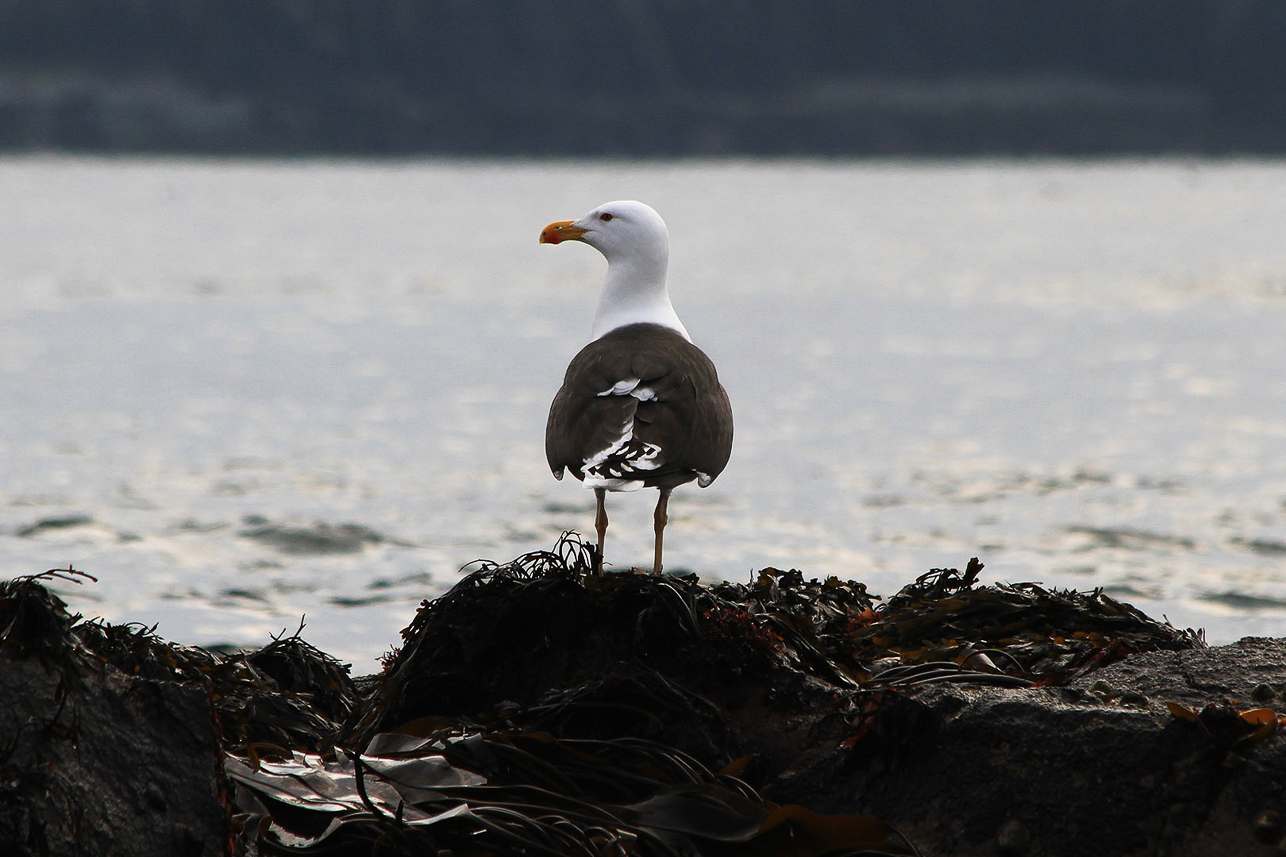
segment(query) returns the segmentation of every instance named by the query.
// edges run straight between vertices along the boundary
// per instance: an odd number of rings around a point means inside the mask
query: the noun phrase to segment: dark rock
[[[778,838],[835,833],[798,854],[842,853],[844,843],[877,843],[880,853],[907,853],[884,823],[906,835],[926,857],[1275,855],[1286,846],[1286,640],[1252,639],[1214,648],[1103,594],[1050,591],[1032,584],[976,586],[981,564],[932,571],[880,606],[858,582],[805,580],[798,572],[766,569],[748,585],[633,575],[589,576],[589,551],[564,539],[558,549],[479,569],[438,600],[423,604],[382,674],[352,682],[345,668],[294,635],[253,653],[221,655],[167,644],[143,627],[82,623],[33,578],[0,583],[0,854],[219,854],[231,847],[293,849],[274,829],[320,838],[337,812],[348,821],[331,845],[397,841],[404,797],[421,822],[416,841],[469,842],[472,828],[434,827],[426,819],[476,810],[496,786],[570,800],[558,784],[576,782],[578,809],[601,824],[601,800],[647,804],[632,835],[653,835],[698,809],[692,795],[705,794],[741,827],[717,853],[772,853],[758,835],[773,818]],[[354,758],[376,744],[387,753],[375,767]],[[440,789],[467,789],[449,807],[443,810]],[[711,828],[684,828],[699,841]],[[390,854],[416,853],[407,840]],[[597,835],[577,828],[577,843]]]
[[[318,710],[347,715],[354,685],[336,662],[294,637],[280,639],[249,655],[221,656],[164,642],[145,626],[84,622],[41,583],[53,578],[75,582],[93,578],[68,568],[0,583],[0,854],[18,857],[126,855],[133,857],[196,857],[231,853],[234,828],[229,784],[224,774],[225,750],[234,747],[270,752],[274,743],[315,750],[338,728]]]
[[[1107,667],[1095,674],[1096,679],[1117,685],[1148,697],[1198,708],[1224,699],[1237,702],[1248,708],[1261,698],[1256,695],[1259,685],[1286,686],[1286,652],[1281,639],[1246,638],[1226,646],[1180,651],[1160,651],[1138,654]],[[1281,699],[1268,697],[1261,700],[1286,712]],[[1086,687],[1085,681],[1073,682],[1073,687]]]
[[[11,855],[44,855],[192,857],[223,854],[230,831],[222,770],[223,758],[206,693],[198,687],[127,677],[112,670],[86,673],[74,681],[36,661],[0,657],[0,840],[0,853]]]
[[[620,577],[598,581],[564,573],[540,577],[512,567],[493,568],[422,610],[352,734],[356,737],[419,717],[472,713],[567,735],[642,734],[680,746],[715,768],[744,753],[756,758],[742,773],[770,798],[832,813],[865,813],[891,823],[928,855],[1273,854],[1273,817],[1264,815],[1284,793],[1286,744],[1276,732],[1279,714],[1242,717],[1259,686],[1286,681],[1286,643],[1260,639],[1208,650],[1196,635],[1171,628],[1101,594],[1058,593],[1031,586],[973,587],[980,565],[966,572],[934,571],[872,614],[869,601],[838,592],[771,569],[752,587],[702,587],[690,581]],[[622,706],[648,716],[621,717]]]
[[[1135,655],[1061,688],[1004,689],[938,685],[908,691],[898,707],[881,716],[904,719],[908,710],[916,711],[918,729],[871,734],[829,776],[804,787],[805,776],[777,792],[820,811],[866,811],[900,829],[928,855],[1058,854],[1063,855],[1188,855],[1206,857],[1279,854],[1279,807],[1286,805],[1286,744],[1277,725],[1262,732],[1240,715],[1258,683],[1286,679],[1286,640],[1247,639],[1225,647]],[[1125,694],[1101,693],[1110,687],[1130,688]],[[1286,708],[1278,698],[1273,706],[1279,718]],[[1145,706],[1132,705],[1134,695],[1144,698]],[[1165,703],[1183,706],[1176,716]]]

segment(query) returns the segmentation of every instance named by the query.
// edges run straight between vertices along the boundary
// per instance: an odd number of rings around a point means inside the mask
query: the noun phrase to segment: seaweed
[[[272,642],[246,655],[247,664],[272,679],[280,689],[293,693],[305,700],[319,713],[337,723],[341,722],[351,714],[357,702],[358,690],[348,667],[304,640],[300,635],[304,626],[303,621],[290,636],[282,635],[274,638]]]
[[[72,626],[82,618],[79,614],[70,615],[64,602],[43,584],[58,580],[81,584],[86,580],[97,582],[93,576],[70,567],[66,569],[51,569],[38,574],[19,576],[0,583],[0,651],[19,658],[38,657],[48,666],[62,667],[76,665],[78,652],[69,632]]]
[[[1205,647],[1201,632],[1175,628],[1105,594],[1101,588],[1087,592],[1047,589],[1036,583],[975,585],[983,565],[974,557],[963,573],[955,569],[934,569],[900,591],[871,623],[851,634],[855,655],[876,661],[895,656],[899,665],[949,660],[963,668],[973,665],[975,671],[1016,675],[1041,685],[1061,685],[1133,653]],[[993,661],[998,653],[1004,666]]]
[[[744,583],[701,584],[695,576],[594,575],[593,548],[566,532],[550,551],[535,551],[503,564],[481,561],[442,597],[421,604],[380,675],[354,680],[344,665],[302,639],[303,624],[254,651],[215,652],[166,642],[148,625],[82,621],[43,582],[93,579],[69,568],[0,583],[0,653],[12,658],[38,658],[59,672],[65,689],[97,672],[201,688],[209,702],[232,782],[238,848],[246,854],[592,854],[596,855],[915,854],[915,847],[878,819],[863,815],[826,816],[766,797],[790,770],[811,776],[922,741],[935,724],[914,692],[925,684],[964,683],[1001,689],[1064,684],[1136,652],[1201,648],[1201,634],[1174,628],[1102,593],[1052,590],[1033,583],[981,585],[978,559],[958,569],[933,569],[884,602],[855,580],[807,579],[799,570],[762,569]],[[1193,712],[1179,706],[1170,711],[1231,745],[1277,735],[1282,723],[1270,710]]]
[[[329,759],[295,752],[288,760],[250,765],[234,757],[228,760],[228,775],[247,790],[238,819],[247,844],[262,854],[308,853],[413,855],[428,854],[639,855],[867,855],[913,855],[919,852],[894,830],[871,816],[823,816],[796,806],[771,804],[735,778],[708,770],[696,760],[665,746],[636,739],[560,740],[546,733],[480,732],[447,728],[424,737],[402,734],[377,734],[361,754],[349,753]]]
[[[721,734],[708,714],[745,706],[750,698],[766,701],[765,687],[801,695],[798,706],[776,705],[785,714],[819,702],[839,711],[855,691],[900,690],[929,683],[964,682],[1001,687],[1063,684],[1132,653],[1204,646],[1198,632],[1180,631],[1102,593],[1050,590],[1034,583],[979,585],[983,565],[975,558],[964,569],[932,569],[882,604],[859,581],[805,579],[799,570],[762,569],[749,582],[702,585],[693,576],[592,575],[592,548],[568,532],[551,551],[533,552],[506,564],[484,562],[439,599],[423,602],[374,690],[344,726],[343,740],[359,742],[419,717],[468,715],[484,723],[518,716],[524,723],[600,737],[633,733],[705,748],[707,763],[720,765],[745,748],[735,734]]]

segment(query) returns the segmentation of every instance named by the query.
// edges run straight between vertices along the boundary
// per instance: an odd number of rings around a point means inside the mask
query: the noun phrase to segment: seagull
[[[731,453],[733,434],[732,408],[711,359],[694,344],[671,304],[666,283],[670,239],[664,222],[654,209],[636,200],[606,202],[579,219],[551,223],[541,231],[540,244],[580,241],[602,252],[608,264],[589,343],[569,363],[562,386],[552,402],[546,428],[546,456],[554,477],[561,480],[566,469],[595,492],[597,545],[593,573],[601,575],[606,526],[605,494],[654,487],[660,491],[654,515],[655,548],[652,574],[662,573],[662,552],[669,497],[675,487],[695,480],[700,487],[708,487],[725,468]]]

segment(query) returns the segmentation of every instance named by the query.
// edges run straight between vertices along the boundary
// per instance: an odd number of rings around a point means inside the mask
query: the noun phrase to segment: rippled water
[[[1251,633],[1286,635],[1286,163],[1274,162],[678,162],[230,162],[36,158],[0,159],[0,544],[7,576],[73,564],[100,582],[58,588],[81,613],[144,623],[184,643],[258,643],[307,617],[306,638],[369,671],[422,600],[450,586],[464,563],[549,547],[564,528],[592,531],[592,494],[571,480],[555,483],[543,463],[544,414],[567,361],[588,336],[603,260],[587,246],[537,246],[539,227],[617,197],[644,198],[664,214],[672,231],[671,295],[690,332],[718,364],[738,418],[733,462],[711,489],[681,488],[672,503],[666,565],[739,580],[766,564],[859,578],[886,596],[927,569],[983,558],[986,578],[1106,590],[1221,642]],[[649,563],[652,493],[612,496],[608,559],[619,567]]]

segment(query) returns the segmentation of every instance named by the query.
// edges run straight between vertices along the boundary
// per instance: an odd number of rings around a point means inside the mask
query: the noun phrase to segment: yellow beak
[[[540,237],[540,244],[557,244],[566,240],[580,240],[585,233],[585,229],[573,225],[573,221],[567,220],[550,223],[542,231]]]

